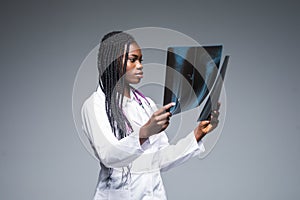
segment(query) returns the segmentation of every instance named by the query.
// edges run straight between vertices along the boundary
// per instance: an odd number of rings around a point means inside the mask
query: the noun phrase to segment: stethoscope
[[[130,87],[133,95],[134,95],[133,100],[134,98],[134,101],[138,103],[144,111],[144,112],[148,117],[149,119],[154,111],[153,108],[150,103],[144,95],[138,90],[132,87]],[[142,100],[148,104],[148,109],[145,109],[145,108],[143,104]],[[139,125],[143,125],[141,124],[136,122],[138,126]]]
[[[144,109],[145,109],[141,100],[138,96],[139,96],[146,101],[149,106],[149,108],[150,106],[151,108],[150,103],[147,99],[140,91],[136,89],[131,87],[132,91],[133,94],[137,103]]]

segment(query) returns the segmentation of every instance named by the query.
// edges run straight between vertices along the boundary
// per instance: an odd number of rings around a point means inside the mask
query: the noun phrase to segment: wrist
[[[147,131],[145,127],[144,126],[140,128],[139,134],[139,138],[142,139],[147,139],[148,137]]]
[[[197,141],[198,142],[206,135],[200,130],[197,129],[197,127],[194,131],[195,138]]]
[[[140,129],[139,136],[139,140],[141,145],[148,139],[147,132],[145,128],[146,127],[141,127]]]

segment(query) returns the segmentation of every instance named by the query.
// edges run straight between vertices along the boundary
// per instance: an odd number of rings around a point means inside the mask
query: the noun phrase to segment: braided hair
[[[127,118],[124,114],[122,110],[122,106],[124,94],[124,76],[126,72],[126,69],[130,44],[135,42],[134,38],[130,35],[124,32],[120,31],[114,31],[105,35],[102,39],[100,45],[98,54],[98,58],[99,84],[102,90],[105,95],[105,103],[106,113],[111,127],[114,134],[118,139],[122,139],[128,135],[128,129],[132,131],[132,127]]]
[[[122,107],[125,86],[124,77],[126,70],[128,58],[130,44],[135,43],[134,38],[130,35],[124,32],[120,31],[114,31],[107,34],[102,38],[99,49],[98,56],[98,63],[97,63],[99,74],[99,84],[101,89],[105,95],[105,107],[107,116],[112,130],[116,138],[121,139],[127,136],[133,130],[131,125],[127,118],[123,112]],[[130,166],[127,166],[127,171],[123,166],[122,171],[122,178],[121,182],[126,183],[131,176],[130,170]],[[109,173],[107,185],[111,177],[113,169],[108,167]]]

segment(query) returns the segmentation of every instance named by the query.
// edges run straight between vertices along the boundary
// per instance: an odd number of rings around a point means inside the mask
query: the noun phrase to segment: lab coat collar
[[[132,88],[130,86],[130,98],[129,98],[125,96],[123,98],[123,105],[129,101],[130,102],[134,100],[135,99]]]

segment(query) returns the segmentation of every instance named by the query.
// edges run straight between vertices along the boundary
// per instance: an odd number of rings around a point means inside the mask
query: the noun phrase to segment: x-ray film
[[[195,108],[203,102],[212,89],[218,73],[222,54],[222,45],[216,45],[214,46],[186,47],[169,47],[167,55],[167,64],[164,95],[164,105],[170,102],[176,102],[176,105],[169,110],[174,114],[172,115]]]
[[[225,58],[220,70],[220,73],[218,73],[218,76],[213,88],[210,94],[209,95],[208,99],[205,104],[203,109],[199,117],[198,121],[208,120],[212,111],[217,109],[218,107],[218,103],[224,80],[227,67],[229,59],[229,56],[225,56]]]

